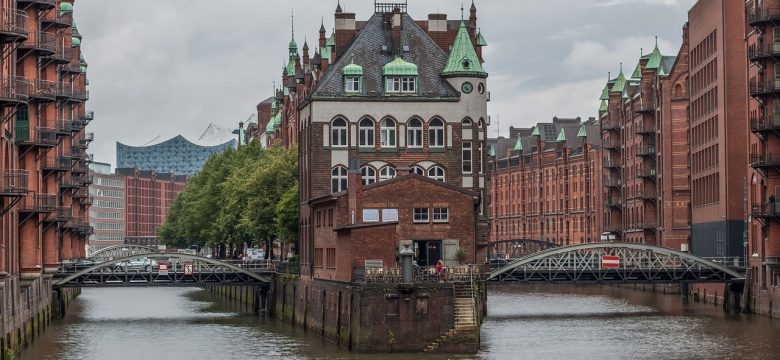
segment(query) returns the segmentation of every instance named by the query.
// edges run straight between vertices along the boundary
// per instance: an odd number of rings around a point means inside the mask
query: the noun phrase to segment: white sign
[[[166,263],[160,263],[159,266],[158,271],[159,275],[167,276],[168,274],[168,264]]]
[[[187,275],[193,275],[193,264],[191,263],[185,263],[184,266],[184,274]]]

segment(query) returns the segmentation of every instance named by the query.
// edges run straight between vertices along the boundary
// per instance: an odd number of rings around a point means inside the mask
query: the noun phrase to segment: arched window
[[[375,138],[375,130],[374,123],[370,118],[365,118],[360,121],[359,126],[360,139],[359,141],[360,147],[373,147]]]
[[[434,180],[436,180],[444,182],[445,180],[445,173],[444,169],[439,166],[434,166],[428,169],[428,177]]]
[[[379,177],[379,181],[384,181],[392,179],[396,177],[397,173],[396,169],[390,166],[386,166],[380,169]]]
[[[411,167],[411,173],[422,176],[425,176],[426,174],[425,170],[421,167],[416,165]]]
[[[376,171],[373,167],[369,166],[364,166],[366,167],[361,168],[362,180],[362,184],[365,185],[369,185],[375,183],[377,180],[376,175]]]
[[[407,138],[408,147],[413,148],[421,148],[423,145],[423,125],[421,120],[414,118],[409,121],[407,125],[408,129],[408,134]]]
[[[472,127],[473,125],[473,121],[470,119],[469,118],[465,118],[464,120],[463,118],[462,125],[464,127]]]
[[[381,139],[381,148],[395,148],[397,143],[397,135],[396,124],[394,120],[387,118],[389,119],[384,119],[381,123],[380,137]]]
[[[444,124],[442,120],[438,119],[434,119],[429,122],[429,147],[444,147]]]
[[[347,190],[348,178],[348,171],[346,167],[340,166],[336,166],[338,167],[333,168],[331,177],[332,183],[332,193],[336,193]]]
[[[336,118],[332,123],[332,147],[344,147],[348,146],[347,129],[347,121],[341,118]]]

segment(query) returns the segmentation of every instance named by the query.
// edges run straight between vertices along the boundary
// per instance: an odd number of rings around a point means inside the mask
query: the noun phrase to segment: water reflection
[[[542,293],[534,289],[499,289],[491,291],[489,299],[489,315],[482,327],[482,350],[478,355],[460,356],[443,355],[425,358],[458,359],[717,359],[743,358],[760,359],[780,357],[780,345],[776,343],[778,325],[763,317],[724,314],[718,306],[695,304],[683,304],[678,297],[657,295],[605,287],[601,288],[545,288]],[[275,359],[419,359],[419,354],[387,354],[377,355],[353,354],[311,333],[307,333],[280,322],[256,316],[248,308],[218,300],[204,290],[175,288],[137,288],[133,289],[86,289],[69,309],[66,318],[53,323],[44,336],[22,355],[21,359],[118,359]]]

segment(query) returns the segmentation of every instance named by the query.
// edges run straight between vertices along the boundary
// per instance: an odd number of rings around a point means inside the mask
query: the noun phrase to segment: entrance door
[[[429,266],[435,266],[438,261],[442,259],[442,240],[419,240],[414,242],[414,249],[418,265],[422,267]]]

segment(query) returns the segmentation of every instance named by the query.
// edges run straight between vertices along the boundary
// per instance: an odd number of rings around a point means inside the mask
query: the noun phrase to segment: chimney
[[[449,48],[447,26],[447,14],[429,14],[428,19],[428,34],[437,44],[441,48],[446,52],[449,52]]]
[[[393,11],[390,21],[391,23],[391,30],[392,48],[393,54],[397,55],[401,55],[401,40],[402,18],[400,7],[396,7]]]
[[[352,159],[349,161],[348,180],[348,188],[349,222],[350,225],[360,223],[362,223],[362,211],[360,198],[362,198],[362,176],[359,165],[360,161],[357,159]]]
[[[356,28],[355,13],[336,12],[335,17],[335,48],[336,54],[334,61],[342,55],[346,49],[348,44],[352,42],[356,35]]]

